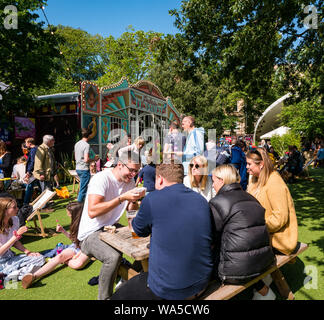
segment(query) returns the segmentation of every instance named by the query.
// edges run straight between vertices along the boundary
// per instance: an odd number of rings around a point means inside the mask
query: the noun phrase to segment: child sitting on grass
[[[77,238],[78,231],[82,210],[83,204],[78,202],[71,202],[66,206],[67,213],[71,218],[70,233],[65,230],[62,226],[58,224],[56,230],[57,232],[61,232],[69,238],[73,243],[52,259],[40,269],[34,273],[29,273],[25,275],[22,279],[22,287],[26,289],[31,286],[34,281],[42,277],[51,272],[60,264],[66,263],[70,268],[75,269],[80,269],[84,267],[89,261],[89,257],[82,253],[79,247],[79,242]]]
[[[11,197],[1,197],[0,200],[0,273],[5,274],[4,282],[11,280],[20,280],[23,275],[38,267],[39,268],[45,263],[45,259],[39,252],[32,252],[25,248],[19,240],[28,229],[25,225],[19,228],[19,220],[17,216],[18,210],[16,201]],[[10,249],[13,247],[24,253],[24,254],[17,255]]]

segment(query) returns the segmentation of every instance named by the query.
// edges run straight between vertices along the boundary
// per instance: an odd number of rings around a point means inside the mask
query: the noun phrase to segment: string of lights
[[[50,23],[46,14],[45,10],[45,6],[44,6],[42,1],[40,0],[39,1],[41,5],[41,9],[45,18],[46,22],[47,22],[47,26],[49,30],[52,35],[56,35],[55,34],[53,27]],[[59,46],[60,54],[61,54],[64,61],[66,65],[66,72],[67,70],[69,74],[72,80],[73,80],[73,76],[71,70],[72,70],[69,65],[65,57],[63,52]],[[75,81],[74,80],[74,84],[76,84],[79,82]]]

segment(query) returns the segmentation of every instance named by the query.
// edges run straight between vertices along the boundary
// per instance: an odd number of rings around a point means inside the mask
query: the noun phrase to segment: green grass
[[[299,256],[296,263],[292,265],[286,265],[281,269],[297,300],[324,300],[324,211],[324,169],[312,169],[309,174],[314,181],[302,179],[294,184],[289,185],[295,204],[299,227],[299,241],[306,243],[310,246],[304,253]],[[83,270],[73,270],[65,266],[58,267],[54,272],[37,282],[30,288],[26,290],[21,287],[21,282],[18,282],[17,288],[0,290],[0,300],[97,300],[98,286],[89,286],[88,281],[93,277],[99,275],[101,264],[100,260],[89,263]],[[42,219],[46,228],[55,228],[57,218],[63,227],[68,230],[70,223],[70,218],[66,215],[65,206],[76,197],[64,200],[55,200],[55,212],[47,214],[42,214]],[[24,236],[21,240],[27,249],[34,251],[40,251],[53,248],[59,242],[69,244],[71,242],[62,234],[47,238]],[[312,269],[316,272],[310,275],[313,279],[304,286],[304,281],[307,276],[304,272],[305,267]],[[250,299],[252,292],[250,288],[233,299]],[[314,284],[317,276],[317,289],[305,287]],[[128,224],[124,215],[121,220],[122,225]],[[70,192],[73,186],[68,186]],[[273,290],[276,286],[272,285]]]

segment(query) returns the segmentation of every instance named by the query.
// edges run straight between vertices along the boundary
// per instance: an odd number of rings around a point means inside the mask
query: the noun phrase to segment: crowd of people
[[[46,264],[43,254],[28,251],[19,240],[28,229],[19,222],[17,202],[11,195],[5,193],[0,199],[0,273],[7,274],[17,271],[23,287],[28,288],[37,280],[54,270],[58,264],[65,263],[73,269],[83,268],[92,257],[102,262],[99,278],[98,300],[113,299],[195,299],[202,294],[212,279],[218,279],[225,284],[244,284],[264,272],[274,262],[275,254],[289,255],[298,249],[298,225],[292,197],[282,175],[284,171],[290,172],[293,178],[301,172],[305,161],[296,147],[291,146],[282,168],[275,166],[280,158],[271,145],[264,140],[257,146],[238,138],[227,144],[210,140],[204,146],[204,128],[195,128],[195,118],[186,115],[182,120],[183,135],[177,123],[172,123],[162,149],[162,163],[155,164],[154,149],[145,150],[145,140],[139,136],[132,142],[130,135],[117,151],[111,143],[107,144],[107,155],[104,160],[97,155],[90,159],[89,131],[82,129],[82,139],[75,144],[74,153],[77,173],[80,179],[80,187],[77,200],[67,205],[67,212],[71,219],[70,233],[58,224],[57,231],[66,235],[73,242]],[[24,204],[29,204],[35,184],[42,190],[52,187],[53,183],[59,184],[53,151],[55,140],[53,136],[45,135],[41,146],[36,146],[33,138],[25,139],[23,154],[13,169],[8,163],[12,163],[11,155],[7,151],[4,143],[0,141],[0,178],[15,176],[25,187]],[[133,231],[140,237],[151,236],[148,272],[143,272],[126,282],[121,282],[114,294],[114,284],[117,278],[117,271],[122,261],[121,253],[101,240],[99,236],[105,226],[112,225],[119,226],[119,221],[126,210],[139,210],[132,222]],[[270,277],[254,285],[253,299],[261,300],[276,299],[270,287]],[[323,165],[323,142],[319,141],[315,158],[316,165]],[[28,267],[19,271],[17,260],[25,259]],[[10,249],[12,245],[24,254],[15,256]],[[141,191],[136,187],[143,182],[146,191]]]

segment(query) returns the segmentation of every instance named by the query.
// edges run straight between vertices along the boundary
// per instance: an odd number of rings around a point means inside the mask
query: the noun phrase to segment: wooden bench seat
[[[282,297],[289,300],[293,300],[294,296],[289,287],[284,277],[279,268],[288,263],[293,263],[296,261],[296,257],[307,249],[308,245],[303,243],[299,243],[299,247],[298,251],[294,254],[288,256],[286,255],[276,255],[276,264],[270,267],[266,272],[247,283],[243,285],[225,285],[221,286],[221,283],[216,281],[211,282],[204,293],[200,298],[200,300],[226,300],[230,299],[254,284],[261,280],[269,274],[271,274],[273,280],[276,285],[279,292]]]

